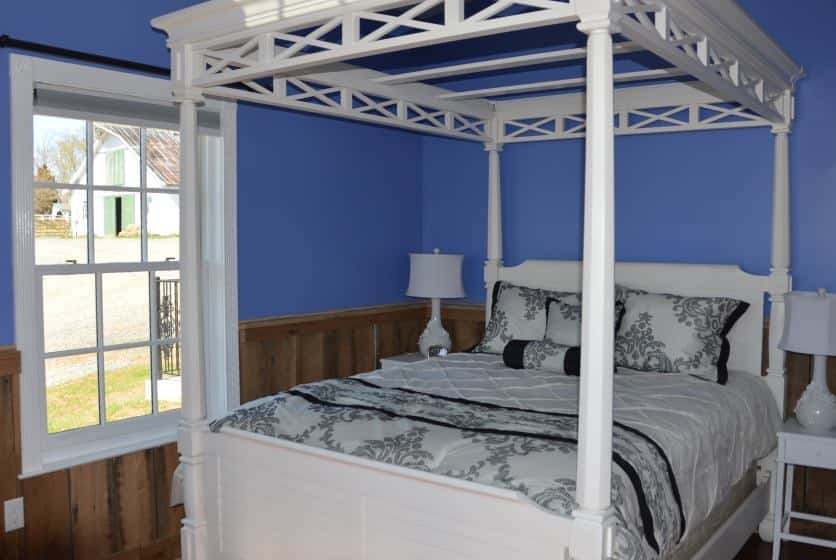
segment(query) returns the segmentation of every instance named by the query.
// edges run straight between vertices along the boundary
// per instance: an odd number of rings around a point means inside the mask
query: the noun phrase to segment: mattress
[[[558,515],[572,514],[576,475],[578,378],[544,371],[507,369],[498,356],[479,354],[457,354],[344,379],[317,382],[253,402],[212,424],[214,432],[239,429],[407,467],[515,490],[540,507]],[[732,488],[743,479],[751,464],[773,450],[780,415],[763,380],[744,373],[730,372],[729,382],[723,386],[685,375],[624,371],[615,377],[614,416],[614,455],[612,500],[617,519],[615,542],[618,559],[666,558],[698,538],[697,529],[731,494]]]

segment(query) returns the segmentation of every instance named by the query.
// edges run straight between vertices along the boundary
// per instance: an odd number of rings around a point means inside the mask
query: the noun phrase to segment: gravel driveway
[[[96,346],[95,281],[93,274],[44,277],[44,341],[46,351],[58,351]],[[104,343],[108,345],[149,340],[149,278],[147,272],[104,274],[102,286],[103,326]],[[36,247],[39,262],[59,263],[68,258],[84,258],[86,239],[37,238]],[[47,367],[47,385],[51,386],[96,372],[91,366],[91,354],[57,359]],[[97,262],[114,262],[137,253],[139,239],[107,238],[96,238]],[[179,256],[179,238],[149,239],[149,257],[161,259]],[[142,364],[144,353],[128,350],[105,353],[108,370]],[[173,273],[163,272],[156,275],[171,278]]]

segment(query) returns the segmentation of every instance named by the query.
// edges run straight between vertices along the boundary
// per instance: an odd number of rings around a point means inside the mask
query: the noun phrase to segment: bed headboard
[[[729,362],[729,368],[748,372],[760,376],[762,371],[763,349],[764,298],[769,286],[769,277],[746,273],[737,265],[718,265],[618,262],[615,271],[615,279],[618,284],[657,293],[669,293],[691,296],[722,296],[735,298],[749,303],[750,307],[737,323],[728,337],[732,348]],[[492,283],[498,279],[522,285],[565,291],[580,292],[582,285],[582,263],[578,261],[548,260],[530,260],[513,267],[496,267],[496,278],[486,278],[488,289],[487,313],[489,318],[492,301]]]

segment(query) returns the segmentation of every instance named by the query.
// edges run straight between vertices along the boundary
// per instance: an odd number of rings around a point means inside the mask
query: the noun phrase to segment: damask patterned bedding
[[[505,368],[499,356],[481,354],[456,354],[394,369],[381,370],[350,378],[317,382],[253,402],[212,424],[212,431],[243,430],[401,466],[514,490],[544,509],[559,515],[571,515],[575,492],[577,436],[577,378],[548,372]],[[764,382],[750,375],[732,372],[725,387],[686,375],[625,372],[615,378],[613,470],[612,502],[617,516],[616,557],[636,560],[666,557],[725,497],[732,485],[742,477],[753,461],[767,454],[774,446],[779,413]]]

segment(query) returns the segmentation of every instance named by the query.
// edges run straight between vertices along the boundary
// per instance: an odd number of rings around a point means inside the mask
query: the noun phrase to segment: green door
[[[135,195],[127,195],[122,197],[121,198],[121,228],[119,228],[119,233],[135,223]]]
[[[104,234],[107,236],[117,236],[127,228],[135,223],[135,195],[128,195],[124,196],[105,196],[103,200],[104,204]]]
[[[116,227],[116,202],[117,196],[105,196],[103,199],[104,221],[104,234],[107,236],[114,236],[117,234]]]

